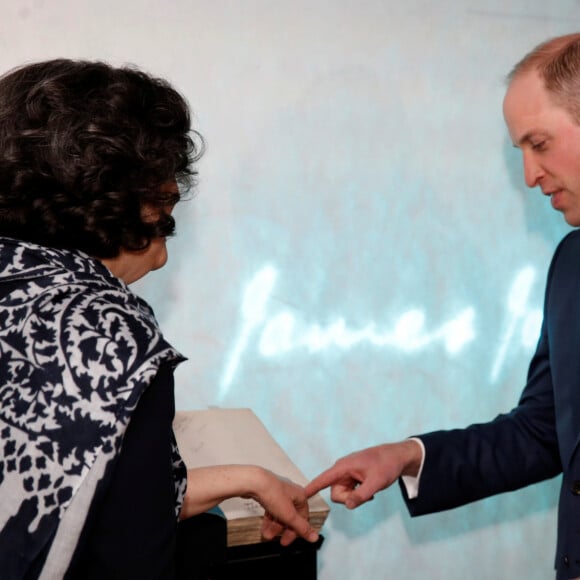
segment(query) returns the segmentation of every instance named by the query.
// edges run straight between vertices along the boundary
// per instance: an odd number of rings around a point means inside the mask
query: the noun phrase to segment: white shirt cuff
[[[419,438],[413,437],[409,439],[418,442],[421,448],[422,452],[422,458],[420,467],[416,477],[412,477],[414,476],[402,475],[401,477],[407,493],[408,499],[413,499],[418,496],[419,490],[420,479],[424,463],[425,457],[425,448],[423,442]]]

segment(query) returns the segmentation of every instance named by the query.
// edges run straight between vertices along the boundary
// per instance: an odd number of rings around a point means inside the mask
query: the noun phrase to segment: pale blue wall
[[[516,403],[536,337],[545,273],[555,245],[568,229],[538,192],[527,192],[521,177],[518,153],[509,144],[500,111],[506,73],[537,41],[572,30],[580,15],[576,1],[301,0],[0,1],[0,68],[57,55],[131,62],[169,78],[187,95],[207,144],[197,196],[177,210],[179,236],[170,242],[170,264],[135,288],[153,303],[167,337],[190,358],[178,371],[178,407],[252,406],[308,477],[357,448],[439,427],[488,419]],[[320,580],[551,578],[558,480],[440,515],[410,520],[395,488],[354,512],[335,506],[326,525],[320,558]],[[344,339],[313,347],[316,326]]]

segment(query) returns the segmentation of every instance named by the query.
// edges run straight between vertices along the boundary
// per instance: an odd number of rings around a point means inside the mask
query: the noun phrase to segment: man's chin
[[[577,215],[563,212],[564,219],[568,225],[572,226],[573,227],[580,227],[580,215]]]

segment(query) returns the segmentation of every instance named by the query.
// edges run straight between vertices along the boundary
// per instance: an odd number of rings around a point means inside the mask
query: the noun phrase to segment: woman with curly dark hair
[[[298,535],[315,542],[317,535],[307,521],[308,509],[304,489],[258,466],[232,465],[185,470],[171,430],[174,412],[173,370],[184,358],[165,340],[148,305],[129,290],[128,285],[167,262],[165,240],[175,232],[172,209],[195,180],[194,164],[202,154],[203,140],[191,127],[188,107],[182,96],[165,81],[130,67],[115,68],[105,63],[59,59],[22,66],[0,78],[0,434],[3,451],[0,457],[0,571],[3,579],[62,578],[176,578],[179,574],[177,552],[178,522],[201,514],[229,496],[248,496],[260,501],[273,525],[264,527],[266,537],[285,526],[280,542],[288,544]]]

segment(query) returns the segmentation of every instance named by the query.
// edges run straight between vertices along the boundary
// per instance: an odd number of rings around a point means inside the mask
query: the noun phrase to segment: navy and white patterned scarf
[[[123,435],[141,395],[153,379],[162,363],[177,364],[185,359],[164,340],[150,307],[99,262],[82,253],[51,249],[0,237],[0,572],[2,579],[23,577],[33,560],[47,545],[51,546],[41,578],[61,578],[70,562],[97,484],[108,464],[119,452]],[[180,508],[185,486],[183,465],[175,448],[174,460],[176,476],[176,514]]]

